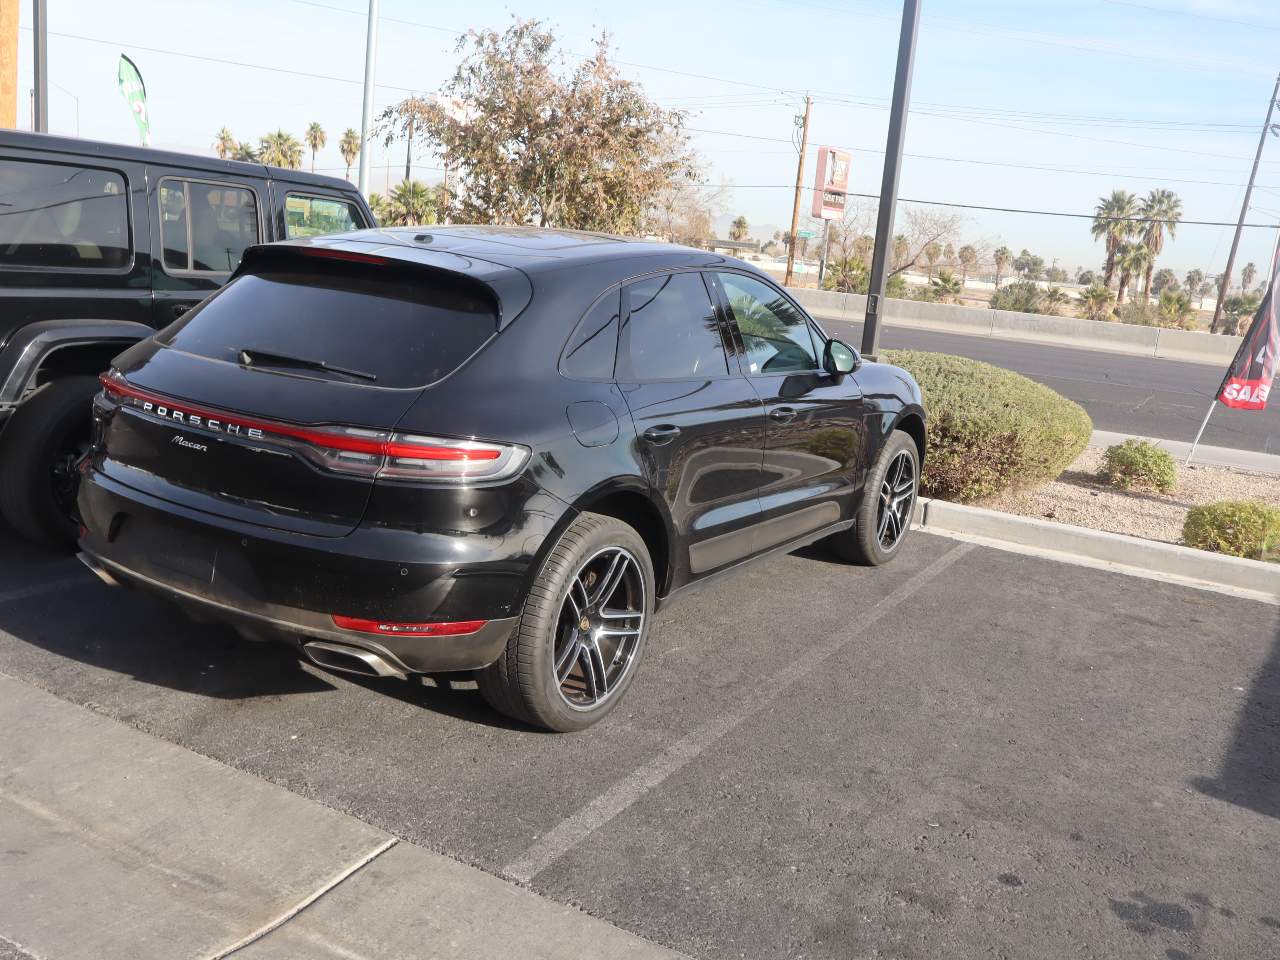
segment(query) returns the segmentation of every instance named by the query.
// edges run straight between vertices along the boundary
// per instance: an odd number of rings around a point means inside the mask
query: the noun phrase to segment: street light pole
[[[904,141],[921,0],[904,0],[903,12],[894,88],[891,104],[873,259],[870,276],[861,352],[873,359],[878,352],[882,306],[885,291]]]
[[[367,197],[368,193],[370,125],[374,108],[374,80],[376,64],[377,31],[378,21],[378,0],[369,0],[365,68],[364,78],[360,157],[359,166],[358,187],[361,194]]]
[[[47,20],[47,0],[33,0],[33,40],[34,44],[33,71],[33,131],[44,133],[48,132]]]
[[[1214,333],[1219,332],[1223,315],[1225,300],[1230,284],[1242,231],[1250,204],[1251,195],[1276,104],[1280,94],[1280,76],[1278,74],[1275,87],[1271,96],[1249,179],[1244,196],[1240,215],[1233,238],[1225,270],[1219,289],[1210,331]]]

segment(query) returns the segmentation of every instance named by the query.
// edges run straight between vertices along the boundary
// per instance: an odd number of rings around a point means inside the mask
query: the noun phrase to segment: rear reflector
[[[112,399],[153,418],[181,426],[253,441],[265,441],[292,449],[317,466],[336,472],[376,478],[454,481],[488,481],[506,479],[516,474],[525,464],[529,451],[522,446],[438,437],[430,437],[342,426],[304,427],[234,414],[177,401],[132,385],[118,373],[112,371],[99,376],[105,392]]]
[[[438,636],[454,636],[471,634],[482,628],[488,622],[484,620],[416,623],[379,621],[350,617],[334,614],[332,618],[334,624],[340,628],[364,633],[379,634]]]

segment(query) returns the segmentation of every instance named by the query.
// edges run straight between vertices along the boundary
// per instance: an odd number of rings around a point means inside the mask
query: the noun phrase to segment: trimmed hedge
[[[986,363],[950,355],[916,351],[884,350],[884,359],[911,372],[921,387],[928,416],[926,461],[922,481],[923,494],[964,503],[1014,488],[1039,485],[1055,479],[1085,448],[1092,432],[1092,421],[1083,408],[1054,391],[1019,374]]]
[[[1188,546],[1250,559],[1263,560],[1276,560],[1280,550],[1280,509],[1258,501],[1224,501],[1190,508],[1184,523],[1183,539]]]
[[[1125,489],[1134,489],[1170,493],[1176,485],[1177,469],[1175,460],[1169,453],[1149,441],[1130,438],[1121,443],[1107,448],[1104,455],[1101,473],[1112,485]]]

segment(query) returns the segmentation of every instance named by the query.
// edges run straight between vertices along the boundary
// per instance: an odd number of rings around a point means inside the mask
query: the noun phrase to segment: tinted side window
[[[245,249],[259,241],[260,234],[258,210],[254,193],[247,188],[224,184],[166,178],[160,185],[160,222],[164,267],[171,272],[230,273],[237,267]]]
[[[627,314],[623,324],[622,344],[619,353],[619,375],[638,380],[685,379],[719,377],[729,372],[720,329],[713,306],[701,276],[695,273],[678,273],[638,281],[625,288]]]
[[[337,233],[360,229],[366,226],[355,204],[340,199],[291,193],[286,196],[286,238],[306,237]]]
[[[588,311],[566,346],[561,359],[560,370],[567,376],[582,379],[611,379],[614,374],[620,312],[620,291],[614,290],[599,301]]]
[[[127,266],[131,258],[126,185],[121,175],[101,169],[3,159],[0,163],[0,266],[118,269]]]
[[[738,274],[718,274],[744,342],[746,371],[750,374],[767,374],[814,370],[819,365],[809,325],[805,317],[779,293],[761,281]]]

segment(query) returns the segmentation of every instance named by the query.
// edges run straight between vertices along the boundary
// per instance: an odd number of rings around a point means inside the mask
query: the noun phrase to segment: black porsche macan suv
[[[231,621],[252,637],[289,639],[321,666],[380,676],[474,670],[485,699],[509,716],[563,732],[587,727],[614,707],[636,674],[654,609],[682,591],[754,558],[825,537],[850,560],[879,565],[895,556],[908,532],[924,450],[924,414],[918,387],[904,370],[869,362],[823,332],[780,287],[745,263],[697,250],[596,235],[521,228],[447,227],[373,230],[250,248],[230,283],[174,323],[116,358],[95,401],[92,449],[80,466],[81,555],[104,579],[160,591],[198,613]]]

